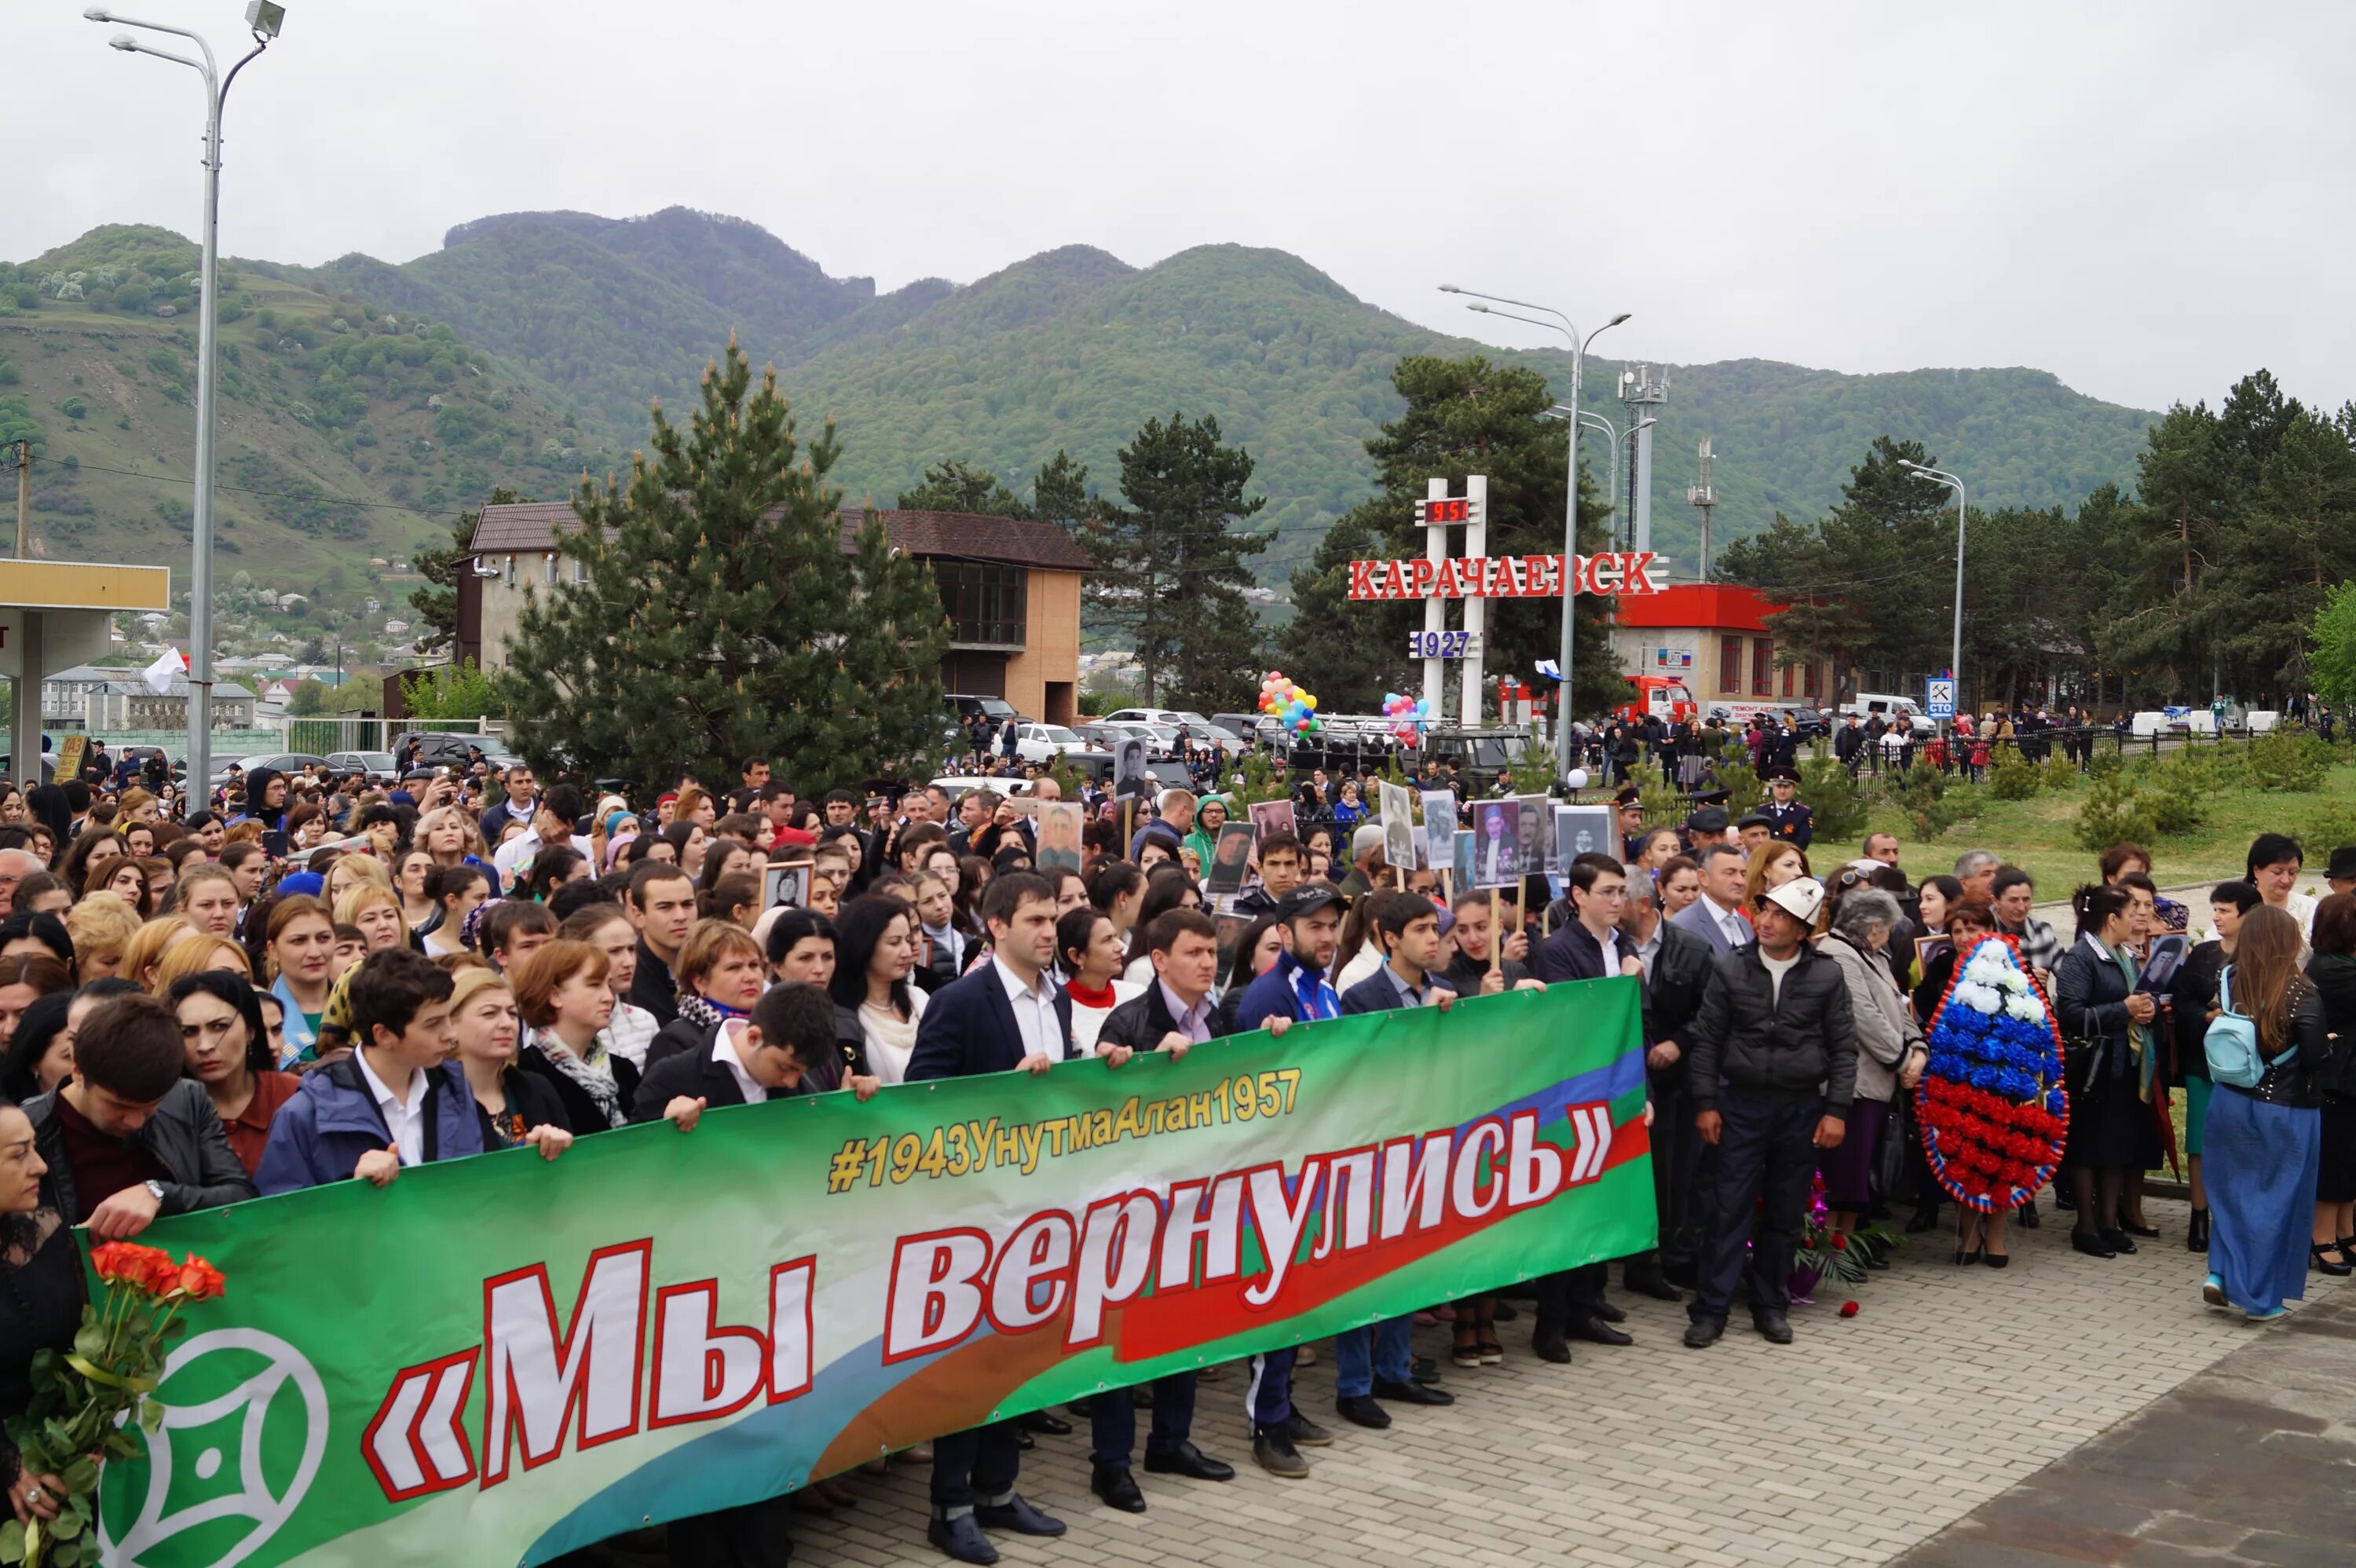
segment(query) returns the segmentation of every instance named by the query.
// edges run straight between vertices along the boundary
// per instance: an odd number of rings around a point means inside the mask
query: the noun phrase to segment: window
[[[1751,689],[1754,696],[1764,698],[1772,695],[1772,643],[1771,638],[1762,637],[1752,641]]]
[[[1804,696],[1811,699],[1821,698],[1821,666],[1819,661],[1811,660],[1803,668]]]
[[[1720,638],[1720,664],[1719,688],[1721,693],[1730,694],[1740,692],[1742,685],[1742,639],[1734,635],[1725,635]]]
[[[1795,682],[1796,678],[1795,667],[1786,664],[1781,669],[1781,696],[1787,700],[1795,695]]]
[[[553,553],[549,553],[543,557],[543,580],[545,584],[553,587],[558,580],[558,557]]]
[[[1026,574],[1023,568],[995,563],[937,560],[933,563],[943,604],[951,623],[951,639],[954,644],[1021,648],[1026,642],[1025,596]]]

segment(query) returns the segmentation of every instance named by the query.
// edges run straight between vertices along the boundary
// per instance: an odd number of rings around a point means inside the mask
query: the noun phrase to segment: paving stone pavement
[[[2183,1249],[2184,1206],[2154,1200],[2148,1211],[2163,1237],[2109,1263],[2072,1253],[2047,1194],[2042,1229],[2012,1231],[2015,1263],[2006,1271],[1954,1266],[1952,1234],[1912,1237],[1893,1265],[1857,1291],[1860,1315],[1841,1320],[1837,1289],[1794,1311],[1795,1344],[1771,1347],[1740,1317],[1713,1349],[1685,1349],[1683,1308],[1615,1292],[1638,1343],[1623,1349],[1578,1344],[1571,1367],[1547,1367],[1528,1354],[1529,1308],[1505,1328],[1506,1364],[1475,1371],[1447,1367],[1445,1329],[1419,1330],[1418,1352],[1440,1357],[1452,1407],[1396,1410],[1387,1433],[1352,1427],[1333,1413],[1331,1350],[1300,1377],[1301,1408],[1338,1434],[1306,1481],[1279,1481],[1250,1462],[1239,1367],[1202,1386],[1194,1437],[1204,1451],[1237,1464],[1238,1479],[1220,1486],[1139,1473],[1151,1509],[1140,1517],[1107,1509],[1089,1494],[1086,1422],[1069,1437],[1042,1437],[1023,1459],[1023,1494],[1071,1526],[1060,1540],[995,1539],[1008,1563],[1204,1564],[1210,1568],[1451,1564],[1868,1564],[1890,1563],[2259,1339],[2346,1354],[2319,1309],[2338,1284],[2312,1277],[2314,1325],[2252,1328],[2200,1303],[2201,1262]],[[926,1545],[925,1467],[895,1464],[889,1477],[846,1477],[858,1508],[797,1520],[798,1559],[812,1568],[946,1561]],[[1922,1568],[2017,1568],[2011,1558],[1929,1556]],[[2334,1507],[2342,1542],[2356,1504],[2344,1490]],[[2356,1335],[2356,1293],[2350,1294],[2335,1335]],[[2345,1397],[2315,1421],[2356,1422]]]
[[[1901,1568],[2065,1568],[2068,1564],[2103,1563],[2129,1568],[2235,1568],[2237,1564],[2339,1568],[2356,1559],[2356,1293],[2342,1289],[2276,1327],[2252,1332],[2249,1342],[2106,1433],[1992,1499],[1901,1560]]]

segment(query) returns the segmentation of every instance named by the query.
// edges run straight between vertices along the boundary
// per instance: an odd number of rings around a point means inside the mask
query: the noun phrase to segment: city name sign
[[[1352,600],[1390,600],[1553,598],[1565,594],[1562,555],[1471,556],[1437,560],[1422,558],[1351,562],[1348,596]],[[1659,591],[1650,575],[1656,553],[1645,551],[1571,556],[1571,592],[1608,595],[1649,594]]]

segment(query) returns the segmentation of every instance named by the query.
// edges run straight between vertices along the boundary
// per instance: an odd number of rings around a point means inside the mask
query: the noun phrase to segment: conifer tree
[[[519,749],[538,765],[593,776],[626,776],[650,792],[689,773],[710,782],[732,777],[744,756],[762,753],[806,791],[853,784],[881,767],[925,768],[938,752],[942,717],[938,664],[947,643],[946,617],[929,569],[891,548],[872,514],[846,556],[837,514],[841,493],[826,483],[840,451],[831,424],[804,449],[772,370],[750,397],[750,366],[732,338],[723,363],[706,368],[700,406],[684,432],[654,409],[651,455],[635,454],[627,484],[584,485],[574,505],[584,526],[560,535],[558,581],[531,591],[509,650],[509,706]]]
[[[1267,548],[1270,538],[1237,531],[1235,526],[1262,509],[1266,497],[1244,497],[1255,464],[1246,450],[1224,445],[1215,416],[1192,421],[1176,412],[1167,423],[1151,418],[1119,453],[1126,509],[1101,506],[1081,538],[1097,562],[1086,592],[1103,624],[1129,635],[1141,671],[1141,701],[1150,706],[1164,701],[1210,709],[1240,706],[1250,698],[1261,644],[1258,623],[1242,593],[1254,581],[1247,559]]]

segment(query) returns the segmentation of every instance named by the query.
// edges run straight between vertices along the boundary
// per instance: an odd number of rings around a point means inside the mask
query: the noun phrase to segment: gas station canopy
[[[165,612],[170,609],[170,571],[166,567],[16,560],[0,560],[0,676],[15,680],[12,759],[32,758],[39,754],[42,712],[40,684],[50,674],[103,657],[110,649],[109,617],[118,612]],[[37,773],[19,783],[38,783]]]

